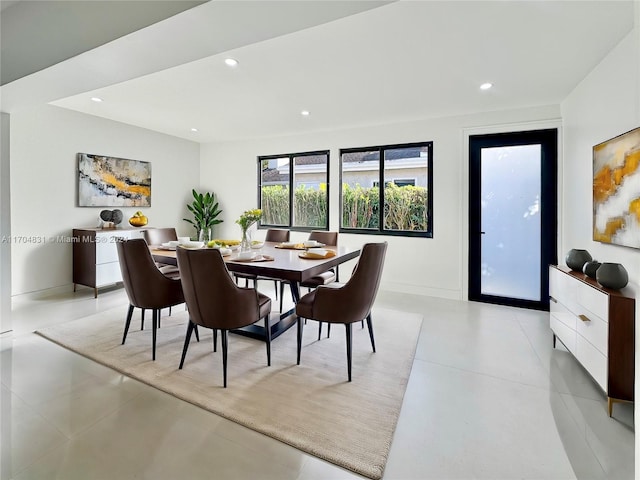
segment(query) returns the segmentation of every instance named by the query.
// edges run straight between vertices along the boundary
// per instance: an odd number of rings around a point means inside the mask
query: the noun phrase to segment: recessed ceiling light
[[[492,88],[493,84],[488,82],[487,83],[483,83],[480,87],[481,90],[488,90]]]
[[[94,102],[98,103],[103,102],[103,99],[98,97],[91,97],[91,100]]]
[[[191,128],[191,130],[190,128],[191,132],[198,132],[198,129],[196,128]]]
[[[306,110],[304,110],[300,112],[302,116],[309,116],[310,114],[310,112]]]
[[[230,58],[228,58],[224,61],[227,66],[234,67],[238,65],[239,63],[236,59]]]

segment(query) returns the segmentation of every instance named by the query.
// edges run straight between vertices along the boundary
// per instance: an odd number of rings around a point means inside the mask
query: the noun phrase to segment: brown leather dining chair
[[[153,310],[152,321],[152,357],[155,361],[156,351],[156,332],[159,321],[161,309],[184,303],[184,299],[180,279],[170,278],[162,273],[157,267],[154,262],[145,240],[141,238],[118,241],[116,244],[124,287],[130,302],[122,342],[124,344],[127,336],[134,307]]]
[[[297,364],[300,365],[303,329],[303,319],[309,319],[323,322],[344,324],[346,328],[347,362],[348,378],[351,382],[352,358],[352,324],[366,319],[373,351],[376,352],[372,321],[371,311],[378,289],[382,272],[388,242],[364,244],[358,263],[351,277],[345,284],[338,288],[322,286],[303,296],[296,305],[297,325]]]
[[[180,269],[184,294],[190,317],[188,325],[179,370],[183,367],[192,332],[197,325],[211,329],[215,332],[221,329],[223,365],[223,385],[227,388],[227,331],[250,325],[263,318],[266,335],[267,365],[271,365],[271,331],[269,319],[271,308],[271,298],[260,293],[254,288],[244,288],[237,286],[230,276],[220,251],[216,249],[190,250],[178,247],[177,252],[178,265]]]
[[[257,288],[257,280],[270,280],[274,281],[275,293],[276,300],[278,300],[278,285],[280,282],[280,297],[282,297],[283,284],[278,280],[269,277],[265,277],[241,273],[233,273],[236,281],[240,278],[245,278],[245,287],[248,286],[248,281],[252,280],[255,288]],[[280,243],[289,241],[291,231],[282,229],[268,229],[265,236],[265,242],[276,242]],[[281,307],[282,305],[282,299],[281,300]]]
[[[302,287],[306,287],[309,291],[321,285],[326,285],[335,281],[337,281],[337,267],[334,268],[306,280],[299,285]],[[314,230],[310,232],[308,240],[314,240],[323,244],[329,247],[337,247],[338,236],[338,232]],[[283,305],[284,284],[287,282],[280,282],[280,311],[282,311]]]
[[[177,241],[178,239],[175,228],[150,228],[143,231],[143,237],[148,245],[158,246],[171,241]],[[158,268],[160,268],[163,273],[170,274],[178,276],[178,268],[174,265],[157,263]]]

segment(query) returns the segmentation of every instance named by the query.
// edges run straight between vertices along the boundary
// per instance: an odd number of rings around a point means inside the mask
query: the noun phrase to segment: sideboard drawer
[[[578,283],[577,298],[581,309],[585,309],[594,314],[604,321],[608,323],[608,307],[609,299],[607,295],[587,285]]]
[[[571,329],[576,331],[576,326],[577,318],[575,314],[567,309],[562,303],[552,301],[550,304],[550,311],[551,315]]]
[[[584,367],[605,392],[608,392],[607,383],[607,357],[605,356],[582,336],[577,334],[576,341],[576,358]]]
[[[577,320],[577,326],[576,330],[578,334],[584,338],[605,356],[608,356],[608,324],[598,317],[585,315],[584,317]]]
[[[99,287],[123,281],[119,262],[117,261],[115,262],[107,263],[96,265],[96,287]]]
[[[556,336],[563,344],[569,351],[575,355],[576,351],[576,331],[568,327],[563,323],[558,320],[554,315],[551,315],[550,320],[550,326]]]

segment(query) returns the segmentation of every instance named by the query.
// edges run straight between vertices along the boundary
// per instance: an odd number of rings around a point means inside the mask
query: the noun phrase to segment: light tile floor
[[[376,306],[421,313],[424,318],[415,360],[385,472],[384,479],[630,479],[634,477],[633,404],[615,404],[613,418],[607,417],[605,396],[564,348],[553,349],[546,313],[499,306],[380,292]],[[96,301],[89,290],[14,305],[12,319],[14,334],[1,338],[1,417],[2,479],[220,479],[355,479],[360,477],[161,392],[60,347],[30,332],[46,325],[75,319],[117,306],[126,309],[126,296],[121,288],[102,292]],[[269,281],[259,285],[268,293]]]

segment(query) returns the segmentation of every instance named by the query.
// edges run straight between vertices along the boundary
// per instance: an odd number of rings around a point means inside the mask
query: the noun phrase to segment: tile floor
[[[507,307],[380,292],[377,306],[424,314],[417,352],[385,473],[384,479],[632,479],[634,475],[633,404],[615,404],[613,418],[607,417],[605,396],[562,346],[553,350],[547,314]],[[360,477],[179,400],[64,349],[30,332],[52,323],[67,321],[120,305],[124,314],[127,302],[122,288],[102,292],[96,301],[89,290],[13,305],[13,335],[1,338],[1,417],[2,479],[95,479],[310,479],[355,479]],[[269,282],[259,285],[268,293]]]

